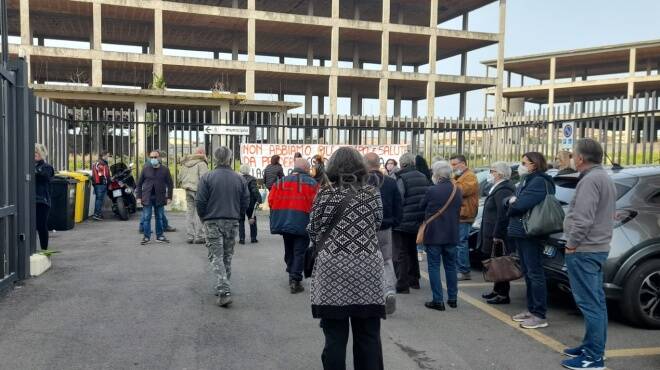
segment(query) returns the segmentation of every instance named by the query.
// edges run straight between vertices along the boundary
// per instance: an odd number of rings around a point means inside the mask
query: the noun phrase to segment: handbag
[[[535,206],[524,215],[522,219],[523,226],[527,235],[530,236],[537,236],[548,235],[553,233],[562,231],[565,214],[561,205],[554,195],[549,192],[548,183],[547,181],[545,182],[547,194],[543,201]]]
[[[352,192],[346,195],[333,214],[331,219],[329,225],[321,236],[319,242],[307,248],[304,256],[303,271],[305,279],[311,277],[316,260],[320,251],[324,246],[331,232],[336,226],[351,200],[356,196],[356,192]]]
[[[448,199],[444,206],[437,212],[421,224],[418,230],[416,238],[416,244],[421,245],[419,244],[424,244],[424,238],[426,227],[429,223],[433,221],[442,215],[446,210],[449,206],[453,200],[455,196],[457,187],[456,185],[452,183],[453,187],[451,194]]]
[[[491,254],[491,258],[482,261],[483,269],[483,276],[485,281],[490,282],[507,282],[520,279],[523,275],[517,259],[509,255],[508,254],[504,242],[493,243]],[[495,257],[495,249],[499,243],[502,248],[503,255],[499,257]]]

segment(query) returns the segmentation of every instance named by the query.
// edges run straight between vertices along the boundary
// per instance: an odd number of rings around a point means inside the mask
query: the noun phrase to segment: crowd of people
[[[410,294],[411,289],[420,289],[419,247],[426,251],[431,298],[424,306],[439,311],[458,307],[458,281],[471,279],[470,257],[467,240],[479,206],[479,184],[464,155],[456,155],[446,160],[434,158],[430,169],[423,157],[407,153],[385,162],[375,153],[361,154],[351,147],[341,147],[327,160],[320,155],[308,160],[296,153],[293,171],[286,175],[277,155],[264,171],[263,184],[268,190],[267,200],[270,210],[270,233],[282,235],[290,294],[304,292],[303,280],[308,248],[317,248],[309,287],[313,317],[318,318],[325,338],[322,360],[325,369],[345,369],[348,328],[352,328],[355,369],[384,369],[380,335],[380,320],[396,312],[396,294]],[[602,284],[602,268],[608,254],[612,232],[616,188],[602,166],[603,151],[599,143],[588,138],[577,141],[573,155],[559,154],[556,159],[567,166],[560,171],[576,170],[581,173],[576,194],[565,217],[564,230],[567,237],[566,262],[575,300],[585,318],[586,332],[581,345],[563,351],[569,358],[561,364],[570,369],[604,369],[603,358],[607,332],[607,312]],[[244,221],[248,219],[252,244],[257,242],[256,208],[263,200],[249,166],[241,165],[240,174],[232,170],[233,154],[229,148],[219,147],[213,154],[217,167],[209,172],[203,149],[184,159],[180,180],[188,199],[187,236],[189,243],[206,243],[211,268],[215,276],[215,291],[218,306],[228,307],[232,304],[231,285],[232,258],[237,234],[241,244],[245,243]],[[516,186],[511,180],[511,166],[503,162],[491,163],[487,180],[491,185],[484,201],[479,243],[484,254],[499,256],[517,253],[526,285],[527,310],[512,317],[523,329],[547,328],[547,293],[543,264],[543,247],[538,237],[527,234],[524,217],[555,191],[554,181],[547,173],[548,163],[542,153],[530,152],[522,156],[518,170],[521,180]],[[151,214],[155,213],[157,241],[166,242],[163,223],[164,206],[172,200],[173,182],[169,170],[161,163],[159,151],[154,151],[142,171],[135,194],[144,207],[141,223],[144,234],[143,243],[148,243],[151,236]],[[48,214],[48,182],[54,170],[45,161],[46,149],[38,145],[35,149],[35,170],[37,174],[37,222],[42,248],[47,248],[47,232],[43,232],[43,220]],[[490,304],[507,304],[511,302],[509,281],[498,282],[482,297]],[[107,158],[104,152],[99,161],[97,185],[103,185]],[[440,264],[445,267],[446,299],[443,291]]]

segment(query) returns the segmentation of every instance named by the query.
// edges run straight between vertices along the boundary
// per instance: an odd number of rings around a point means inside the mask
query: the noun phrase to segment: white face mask
[[[518,168],[518,173],[521,177],[525,176],[529,174],[529,171],[527,167],[522,165],[521,164]]]
[[[494,184],[495,180],[495,178],[493,174],[491,173],[490,172],[487,176],[487,177],[486,181],[491,184]]]

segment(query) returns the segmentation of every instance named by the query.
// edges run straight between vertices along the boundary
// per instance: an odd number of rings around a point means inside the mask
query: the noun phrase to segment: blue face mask
[[[159,160],[155,158],[151,158],[150,160],[150,164],[155,167],[156,167],[160,164]]]

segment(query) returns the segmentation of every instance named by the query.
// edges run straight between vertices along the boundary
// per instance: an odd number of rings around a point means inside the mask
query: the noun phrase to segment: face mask
[[[456,177],[460,177],[463,173],[463,171],[458,169],[456,170],[454,170],[454,174]]]
[[[495,181],[494,175],[489,173],[487,176],[487,182],[491,184],[493,184]]]
[[[522,165],[521,164],[518,168],[518,173],[521,177],[525,176],[529,174],[529,171],[527,167]]]
[[[158,159],[156,158],[152,158],[150,159],[150,163],[153,167],[157,167],[160,163]]]

